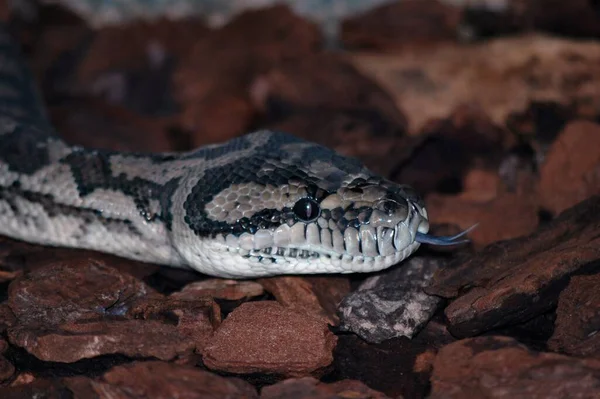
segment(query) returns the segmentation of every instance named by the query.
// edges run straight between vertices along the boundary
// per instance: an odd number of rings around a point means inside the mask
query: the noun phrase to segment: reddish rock
[[[457,108],[450,116],[429,123],[421,133],[424,137],[414,150],[411,156],[403,162],[397,165],[395,173],[391,176],[393,180],[410,185],[423,195],[432,191],[451,192],[458,192],[461,188],[461,179],[474,168],[481,169],[496,169],[502,160],[503,151],[512,143],[512,139],[505,130],[494,124],[481,108],[464,106]]]
[[[585,0],[574,0],[567,2],[556,0],[530,0],[523,2],[512,0],[515,4],[514,8],[518,10],[524,6],[525,20],[536,29],[556,33],[562,35],[568,35],[578,37],[600,37],[600,15],[598,11],[598,4],[593,1]]]
[[[264,387],[261,391],[261,399],[334,399],[341,398],[364,399],[385,399],[390,397],[371,389],[361,382],[354,380],[344,380],[329,384],[322,383],[318,380],[312,377],[305,377],[296,379],[288,379],[270,386]]]
[[[13,364],[7,359],[2,355],[8,348],[8,343],[4,339],[0,339],[0,384],[12,378],[15,372],[15,368]]]
[[[10,342],[23,348],[41,360],[68,363],[107,354],[122,354],[132,357],[153,357],[164,360],[170,360],[178,356],[190,353],[195,347],[195,341],[192,337],[184,335],[174,326],[156,321],[148,320],[144,321],[136,320],[105,320],[103,321],[80,321],[45,327],[19,326],[10,329],[8,334]]]
[[[558,303],[554,333],[548,343],[548,349],[561,352],[576,356],[600,358],[600,321],[600,275],[595,274],[588,276],[573,276],[566,289],[561,292]]]
[[[558,213],[595,194],[600,194],[600,124],[584,121],[576,121],[568,124],[556,139],[547,152],[546,157],[540,169],[539,193],[542,206],[553,213]]]
[[[524,322],[553,308],[557,303],[559,294],[572,274],[585,272],[594,268],[593,262],[600,259],[600,236],[596,233],[600,228],[600,196],[595,196],[562,213],[558,218],[540,228],[529,236],[502,242],[488,246],[478,254],[471,255],[454,265],[439,270],[434,277],[433,285],[424,289],[429,293],[455,299],[445,310],[450,330],[454,335],[462,337],[475,335],[495,328]]]
[[[322,318],[287,308],[273,301],[248,302],[235,309],[223,322],[205,349],[203,360],[206,366],[214,370],[245,374],[257,372],[290,376],[303,376],[319,373],[333,361],[332,352],[338,339],[327,329],[327,324]]]
[[[57,262],[38,268],[10,284],[8,303],[17,320],[9,327],[8,335],[11,343],[21,346],[40,359],[49,361],[70,362],[101,355],[119,353],[134,357],[154,357],[167,360],[191,352],[196,347],[200,347],[212,331],[211,312],[218,313],[210,303],[186,303],[184,307],[171,303],[132,276],[120,272],[95,259],[81,259]],[[159,307],[139,309],[139,314],[127,315],[132,306],[151,299],[164,302]],[[136,316],[141,316],[149,320],[126,320]],[[167,316],[168,310],[172,312],[171,318]],[[173,325],[173,317],[179,321]],[[161,310],[165,313],[159,318]]]
[[[260,296],[264,294],[263,286],[257,282],[241,280],[218,279],[214,278],[190,283],[184,286],[181,290],[171,294],[170,298],[187,301],[188,300],[202,300],[207,297],[234,301],[248,299]]]
[[[8,304],[21,323],[38,323],[42,325],[49,325],[82,319],[91,319],[108,314],[118,314],[136,299],[151,293],[151,289],[130,275],[122,273],[103,262],[96,259],[79,259],[69,262],[57,262],[37,269],[12,282],[9,288]]]
[[[468,235],[469,239],[477,246],[484,246],[499,241],[519,237],[530,234],[537,228],[539,222],[537,198],[533,194],[501,193],[495,198],[487,199],[484,193],[476,191],[469,191],[456,195],[429,194],[425,200],[430,221],[433,225],[438,224],[449,224],[459,226],[461,231],[478,224]]]
[[[385,55],[369,53],[351,54],[350,59],[366,76],[374,78],[394,99],[408,120],[410,134],[418,133],[433,120],[444,118],[462,104],[476,105],[498,126],[504,126],[509,115],[526,109],[531,102],[539,101],[554,102],[567,106],[573,106],[575,115],[595,116],[600,108],[600,98],[596,95],[600,90],[600,44],[592,41],[577,41],[538,35],[523,35],[484,41],[470,45],[449,43],[438,46],[433,50],[428,47],[394,55]]]
[[[332,325],[337,325],[339,321],[338,317],[336,313],[338,305],[341,301],[350,291],[350,284],[348,279],[344,277],[307,277],[283,276],[257,280],[266,290],[272,294],[279,303],[292,309],[323,317]]]
[[[432,390],[429,397],[433,399],[450,398],[529,398],[533,399],[568,398],[596,398],[600,387],[600,360],[580,359],[557,354],[532,351],[512,338],[488,336],[462,340],[443,347],[436,356],[431,380]]]
[[[345,58],[337,54],[325,53],[318,53],[303,58],[293,63],[285,63],[261,75],[253,82],[251,95],[256,107],[266,113],[267,118],[280,119],[299,111],[338,110],[365,116],[365,120],[379,121],[380,125],[388,124],[390,129],[374,129],[371,134],[376,137],[394,137],[402,134],[406,126],[406,119],[387,92],[383,90],[372,80],[364,76]],[[332,131],[329,136],[336,132],[338,136],[328,137],[306,130],[304,134],[305,139],[316,140],[330,139],[333,148],[346,138],[338,132]]]
[[[212,335],[214,331],[221,323],[221,315],[219,307],[210,296],[203,298],[197,298],[190,300],[184,300],[172,298],[156,298],[140,300],[133,308],[128,311],[128,316],[136,319],[153,320],[157,320],[170,325],[175,321],[175,325],[180,335],[186,337],[185,341],[192,340],[195,342],[195,348],[198,353],[202,353],[204,347]]]
[[[363,14],[349,18],[342,22],[341,29],[341,39],[345,46],[354,49],[364,49],[380,51],[394,51],[434,44],[443,41],[455,41],[461,20],[461,12],[460,8],[435,0],[406,0],[399,2],[394,2],[373,8]]]
[[[122,151],[155,152],[170,151],[174,150],[169,140],[167,132],[170,123],[168,119],[147,118],[117,105],[112,105],[100,100],[80,100],[76,102],[70,102],[66,105],[50,108],[52,122],[61,133],[61,137],[71,144],[80,145],[91,148],[98,148]]]
[[[95,35],[85,58],[78,68],[78,76],[83,82],[90,81],[102,72],[118,69],[130,69],[143,67],[147,59],[147,53],[151,45],[158,45],[167,53],[179,58],[188,54],[196,42],[208,34],[209,30],[201,19],[176,20],[162,19],[154,21],[138,21],[123,25],[105,27],[97,31]]]
[[[195,368],[156,361],[138,362],[113,368],[103,375],[98,384],[94,383],[94,388],[100,397],[117,399],[150,398],[165,399],[178,398],[195,399],[228,398],[251,399],[258,398],[256,391],[251,385],[237,378],[225,378],[209,372]]]
[[[250,99],[250,86],[256,77],[284,63],[294,63],[314,53],[320,44],[320,33],[315,25],[296,16],[286,6],[278,5],[273,7],[247,11],[234,18],[224,27],[210,33],[195,43],[192,50],[179,66],[175,79],[177,97],[183,108],[181,123],[184,128],[194,132],[192,140],[194,146],[225,140],[246,131],[254,116],[252,103]]]
[[[22,384],[13,384],[8,387],[0,387],[0,396],[4,399],[40,398],[49,399],[61,399],[65,397],[97,399],[101,398],[92,387],[95,382],[89,378],[85,377],[73,377],[61,379],[35,379]]]

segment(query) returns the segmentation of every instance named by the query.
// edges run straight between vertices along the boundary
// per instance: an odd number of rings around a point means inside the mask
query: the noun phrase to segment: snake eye
[[[308,222],[312,221],[319,217],[320,213],[320,207],[318,203],[314,200],[310,198],[302,198],[296,202],[292,210],[294,213],[301,221]]]

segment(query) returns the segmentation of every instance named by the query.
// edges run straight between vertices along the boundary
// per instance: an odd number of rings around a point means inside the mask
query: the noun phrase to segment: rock
[[[379,344],[370,344],[355,335],[340,335],[338,344],[335,351],[334,375],[336,380],[350,379],[359,380],[371,388],[382,392],[391,397],[422,398],[427,396],[432,362],[437,350],[436,346],[454,341],[447,331],[442,331],[439,324],[430,322],[415,338],[409,339],[404,337],[391,339]],[[431,324],[436,324],[435,328],[429,328]]]
[[[436,356],[431,381],[431,399],[476,397],[549,399],[554,398],[596,398],[600,384],[600,360],[580,359],[557,354],[531,351],[513,339],[507,337],[489,336],[462,340],[443,347]]]
[[[100,100],[85,100],[79,99],[75,101],[68,101],[64,104],[50,108],[52,122],[61,133],[61,137],[71,144],[80,145],[92,148],[98,148],[122,151],[157,152],[174,150],[169,140],[167,132],[170,121],[145,118],[118,105],[112,105]]]
[[[359,381],[353,380],[344,380],[329,384],[322,383],[318,380],[312,377],[305,377],[296,379],[288,379],[270,386],[264,387],[261,392],[261,399],[334,399],[341,398],[364,399],[385,399],[390,397],[371,389]]]
[[[10,329],[8,334],[10,342],[25,349],[38,358],[45,361],[62,362],[68,363],[107,354],[122,354],[127,356],[140,358],[153,357],[163,360],[170,360],[180,355],[189,353],[195,348],[195,342],[193,338],[182,334],[173,326],[155,321],[122,320],[120,321],[84,321],[63,323],[57,326],[45,327],[18,326]]]
[[[477,197],[480,193],[467,191],[458,195],[451,195],[429,194],[425,200],[430,221],[433,225],[440,224],[450,224],[458,226],[461,231],[477,225],[468,235],[469,239],[477,246],[484,246],[498,241],[510,239],[530,234],[535,231],[539,223],[537,196],[532,193],[518,193],[504,192],[491,199]]]
[[[548,349],[575,356],[600,358],[600,337],[597,333],[600,329],[600,293],[598,289],[600,282],[600,275],[596,274],[588,276],[573,276],[566,289],[561,292],[558,303],[554,334],[548,342]]]
[[[137,21],[125,24],[105,27],[96,31],[85,58],[78,67],[77,75],[82,82],[90,82],[100,74],[110,70],[123,69],[135,69],[142,68],[153,46],[159,46],[165,54],[180,58],[188,54],[196,42],[206,36],[210,31],[200,18],[190,18],[176,21],[162,18],[152,21]],[[115,47],[115,43],[119,43],[119,47]]]
[[[66,262],[56,262],[37,269],[12,282],[9,287],[8,294],[8,304],[20,323],[50,325],[84,319],[92,319],[105,315],[122,315],[135,299],[148,295],[152,292],[147,286],[131,276],[120,272],[101,261],[93,258],[89,258]]]
[[[366,76],[372,77],[388,91],[408,120],[408,132],[412,134],[419,132],[432,120],[444,118],[460,105],[467,104],[479,106],[495,125],[503,127],[509,115],[526,109],[531,102],[544,101],[573,106],[575,115],[589,114],[589,110],[600,110],[600,98],[594,94],[600,92],[600,44],[538,35],[525,35],[497,39],[469,45],[448,43],[432,49],[428,47],[395,55],[353,54],[348,57]]]
[[[357,290],[345,297],[338,309],[341,321],[341,328],[345,331],[352,331],[368,342],[377,343],[396,337],[405,337],[412,338],[434,314],[440,303],[440,298],[425,293],[422,288],[429,284],[435,271],[440,268],[443,261],[433,258],[413,257],[396,267],[379,273],[366,279]]]
[[[221,315],[219,307],[211,297],[197,298],[189,300],[170,298],[151,298],[138,301],[128,312],[128,316],[135,319],[154,320],[159,320],[166,324],[171,325],[175,323],[176,328],[181,336],[185,337],[184,341],[193,340],[195,343],[195,351],[199,353],[203,352],[204,347],[213,334],[214,330],[221,324]]]
[[[93,382],[89,377],[73,377],[61,379],[36,379],[27,383],[4,387],[0,387],[0,396],[4,399],[39,398],[50,399],[61,399],[65,397],[97,399],[101,398],[92,387]]]
[[[450,116],[429,123],[419,135],[423,137],[410,156],[396,166],[392,179],[410,185],[423,195],[427,194],[433,191],[447,193],[456,193],[462,190],[461,179],[475,167],[479,169],[490,170],[496,169],[501,162],[504,148],[508,148],[512,140],[505,130],[494,124],[480,107],[458,107]]]
[[[13,364],[7,359],[3,355],[8,348],[8,343],[4,339],[0,339],[0,383],[3,383],[11,379],[15,372],[15,368]]]
[[[8,303],[17,320],[8,327],[8,336],[11,343],[22,347],[41,360],[60,362],[70,362],[106,354],[122,354],[133,357],[154,357],[167,360],[190,353],[196,348],[201,349],[221,316],[213,300],[189,302],[169,301],[133,277],[118,271],[95,259],[80,259],[69,262],[65,261],[55,262],[36,269],[10,284]]]
[[[338,339],[327,328],[327,324],[322,318],[287,308],[273,301],[244,303],[233,311],[223,322],[205,349],[203,360],[205,365],[211,369],[233,373],[247,374],[252,373],[266,373],[290,376],[302,376],[321,373],[333,360],[332,352]]]
[[[406,118],[398,109],[391,96],[373,81],[362,74],[345,58],[337,54],[325,53],[316,53],[304,57],[293,63],[284,63],[257,77],[251,87],[251,94],[255,106],[263,111],[267,120],[279,121],[295,113],[317,112],[321,110],[331,110],[362,116],[365,121],[372,121],[371,125],[379,124],[378,128],[372,130],[372,135],[378,137],[396,137],[403,133],[406,126]],[[327,138],[316,132],[305,130],[301,136],[309,140],[329,140],[322,143],[334,148],[342,144],[347,137],[341,132],[333,130]]]
[[[420,47],[437,43],[441,41],[452,41],[456,39],[461,19],[461,12],[460,8],[435,0],[404,0],[406,1],[388,3],[372,9],[362,14],[348,18],[342,22],[340,36],[345,46],[351,49],[363,49],[379,51],[399,51],[407,48]]]
[[[347,295],[350,290],[350,284],[348,278],[344,277],[310,277],[282,276],[278,277],[259,279],[258,281],[264,288],[274,296],[278,303],[295,310],[319,316],[324,318],[332,325],[336,325],[340,322],[336,313],[337,307],[342,299]]]
[[[186,285],[179,291],[175,292],[170,295],[171,298],[181,300],[189,300],[202,299],[208,296],[213,298],[233,301],[244,300],[262,296],[264,292],[263,286],[257,282],[241,280],[218,279],[214,278],[190,283]]]
[[[246,11],[234,18],[222,28],[214,31],[197,41],[188,55],[179,65],[175,77],[175,85],[176,95],[183,108],[180,123],[187,130],[194,132],[192,136],[192,147],[222,141],[245,132],[256,115],[250,96],[250,87],[255,78],[284,63],[294,63],[312,54],[318,49],[321,39],[317,26],[295,15],[284,4],[263,9]]]
[[[542,164],[540,170],[539,193],[541,205],[552,213],[556,214],[593,195],[600,194],[600,124],[584,121],[576,121],[568,124],[550,147]]]
[[[438,271],[431,286],[425,288],[428,293],[448,298],[456,298],[445,310],[451,333],[459,337],[472,336],[492,329],[524,322],[549,310],[556,305],[559,295],[571,275],[589,272],[597,269],[597,261],[600,257],[600,236],[596,233],[600,227],[600,196],[595,196],[562,213],[558,218],[540,228],[529,236],[493,244],[477,254]]]
[[[228,398],[251,399],[258,398],[256,391],[251,385],[237,378],[226,378],[200,369],[163,362],[150,361],[148,362],[136,362],[129,364],[115,367],[104,374],[98,384],[94,383],[94,388],[102,398],[128,399],[137,398],[155,398],[159,399],[184,398],[194,399],[215,398]]]

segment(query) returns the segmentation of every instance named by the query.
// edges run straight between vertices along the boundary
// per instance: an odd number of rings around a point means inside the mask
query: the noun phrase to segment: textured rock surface
[[[170,295],[171,298],[182,300],[189,300],[202,299],[208,297],[235,301],[249,298],[258,297],[264,294],[264,290],[261,284],[251,281],[245,281],[221,279],[209,279],[188,284],[181,290]]]
[[[60,362],[72,362],[101,355],[118,353],[134,357],[154,357],[165,360],[201,349],[220,319],[218,308],[211,300],[200,302],[186,302],[168,301],[132,276],[120,272],[97,260],[87,259],[71,262],[57,262],[34,270],[10,284],[8,304],[17,319],[8,329],[8,335],[11,343],[22,347],[41,360]],[[151,300],[159,304],[152,307]]]
[[[261,390],[261,399],[329,399],[345,398],[360,399],[385,399],[390,397],[371,389],[361,382],[353,380],[344,380],[329,384],[325,384],[314,378],[310,377],[295,379],[289,379],[270,386],[266,387]]]
[[[166,399],[177,398],[203,399],[208,398],[232,398],[249,399],[258,398],[256,391],[251,385],[237,378],[225,378],[203,370],[161,362],[139,362],[113,368],[103,375],[100,383],[94,383],[94,388],[101,397],[120,398],[162,398]]]
[[[435,271],[442,267],[443,261],[435,258],[413,257],[396,267],[380,273],[365,280],[358,289],[346,296],[339,306],[339,312],[343,330],[351,331],[367,341],[377,343],[393,338],[400,337],[412,338],[432,316],[440,304],[440,298],[423,292],[423,288],[429,284]]]
[[[549,148],[540,170],[539,192],[541,205],[553,213],[558,213],[593,195],[600,195],[600,124],[584,121],[578,121],[568,124]]]
[[[445,310],[451,332],[459,337],[472,336],[494,328],[526,321],[551,309],[557,303],[559,295],[573,273],[584,273],[599,270],[596,260],[600,259],[600,237],[597,233],[600,228],[600,197],[595,196],[562,213],[559,217],[536,231],[530,236],[494,244],[453,267],[446,267],[436,273],[433,285],[425,289],[429,293],[455,299]]]
[[[600,360],[579,359],[557,354],[531,351],[511,338],[490,336],[462,340],[444,347],[439,352],[434,362],[432,380],[431,399],[476,397],[545,399],[550,398],[596,398],[600,389]]]
[[[252,10],[239,15],[221,29],[212,32],[195,43],[193,48],[178,67],[175,78],[175,85],[177,97],[183,108],[181,123],[183,127],[193,131],[192,145],[196,146],[224,140],[238,135],[245,130],[256,115],[249,97],[249,88],[254,77],[267,72],[273,68],[286,62],[294,62],[314,53],[321,41],[317,27],[295,15],[286,7],[281,5],[259,10]],[[248,35],[248,30],[252,31],[252,35]]]
[[[496,39],[473,45],[448,44],[433,51],[426,48],[399,55],[382,56],[377,54],[361,54],[351,55],[354,64],[368,76],[372,76],[390,92],[408,119],[410,132],[418,132],[433,119],[446,117],[458,106],[464,104],[477,104],[497,125],[502,125],[509,114],[527,108],[529,101],[555,101],[560,104],[573,105],[578,113],[597,112],[600,105],[600,100],[596,94],[600,89],[600,44],[595,42],[579,42],[537,35]]]
[[[383,5],[356,16],[346,19],[341,26],[340,38],[344,45],[352,49],[364,49],[380,51],[398,51],[407,48],[423,47],[429,44],[438,44],[445,41],[454,41],[458,31],[461,15],[460,9],[436,0],[406,0]]]
[[[322,318],[287,308],[273,301],[246,302],[234,310],[223,322],[205,349],[203,360],[206,366],[215,370],[246,374],[259,372],[292,376],[303,376],[321,371],[333,361],[332,351],[338,339],[327,328],[327,322]]]
[[[350,290],[349,280],[344,277],[307,277],[284,276],[258,280],[275,298],[278,303],[295,310],[323,317],[332,325],[337,325],[339,321],[336,311],[339,303]]]
[[[582,356],[600,358],[600,319],[600,274],[596,274],[588,276],[574,276],[565,290],[561,292],[558,303],[554,334],[548,342],[548,346],[551,350],[577,356]]]

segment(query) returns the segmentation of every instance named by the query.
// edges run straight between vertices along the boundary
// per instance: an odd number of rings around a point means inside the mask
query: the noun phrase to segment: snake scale
[[[325,147],[280,132],[260,131],[239,137],[224,143],[206,146],[189,152],[156,154],[128,153],[71,146],[61,140],[46,117],[31,76],[8,32],[3,26],[0,30],[0,234],[38,244],[97,250],[127,258],[176,267],[190,268],[213,276],[241,278],[286,274],[368,272],[384,269],[405,259],[424,242],[442,245],[456,243],[457,237],[435,237],[428,235],[428,218],[423,201],[411,187],[392,182],[371,172],[358,161],[341,155]]]

